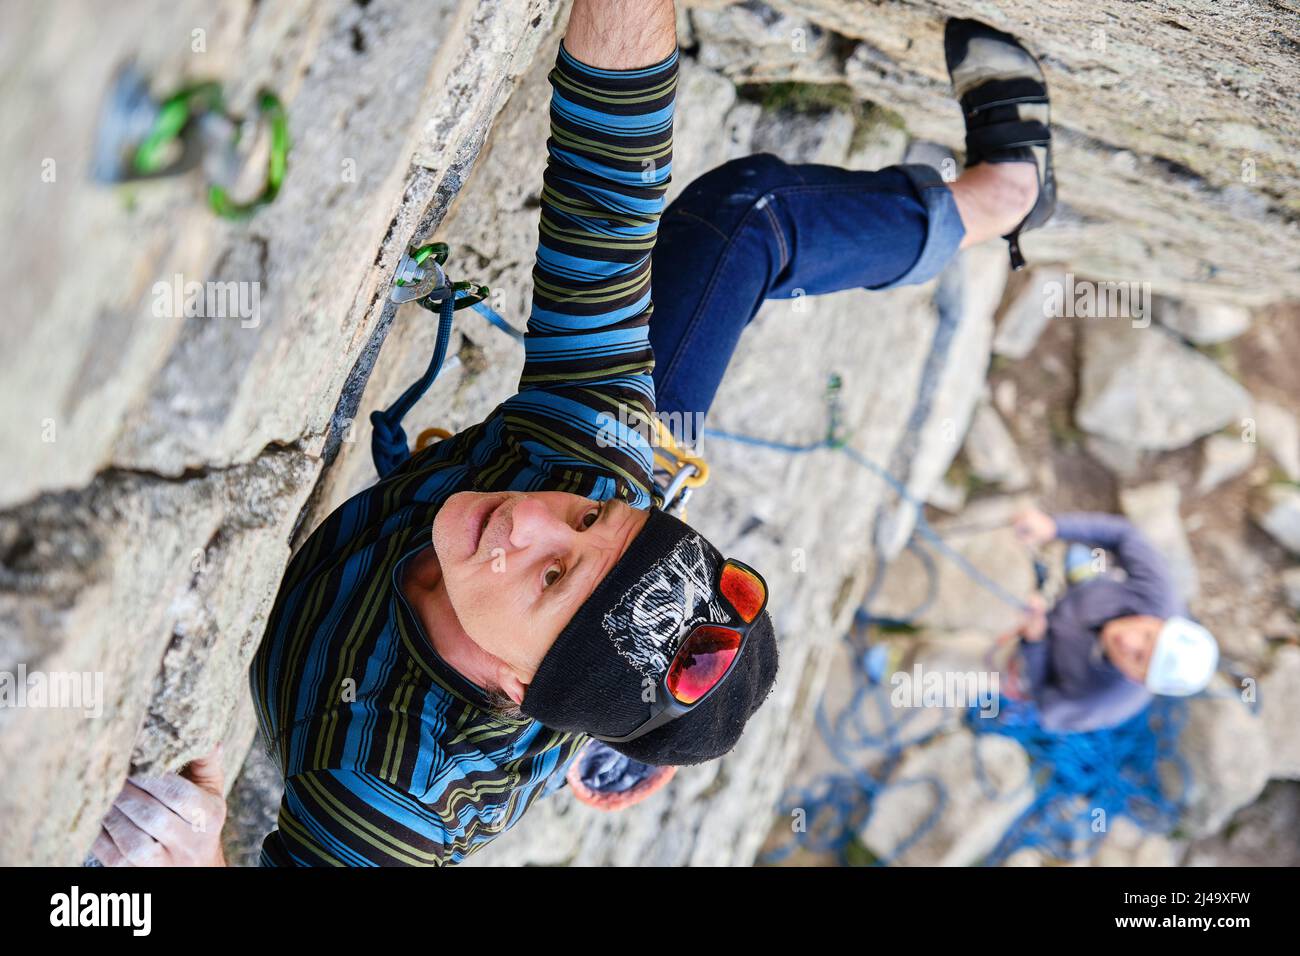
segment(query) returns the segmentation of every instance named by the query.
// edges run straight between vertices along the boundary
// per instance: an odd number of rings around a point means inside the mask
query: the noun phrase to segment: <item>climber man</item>
[[[1148,705],[1153,694],[1184,696],[1203,691],[1214,675],[1219,655],[1217,644],[1208,630],[1188,618],[1172,582],[1167,563],[1136,528],[1119,516],[1095,513],[1064,514],[1053,517],[1033,508],[1014,519],[1016,534],[1033,548],[1058,539],[1073,542],[1066,566],[1071,585],[1049,613],[1039,598],[1019,625],[1021,672],[1045,729],[1059,732],[1096,730],[1121,725]],[[1125,574],[1122,580],[1107,572],[1102,552],[1113,552]]]
[[[458,862],[515,823],[537,798],[559,787],[579,747],[623,765],[594,783],[621,792],[654,790],[676,766],[716,759],[730,750],[776,679],[777,649],[763,578],[660,509],[646,432],[630,425],[665,410],[678,421],[697,421],[707,410],[742,331],[766,298],[925,282],[937,275],[960,247],[1006,235],[1016,259],[1018,233],[1046,221],[1054,203],[1046,86],[1037,63],[1013,38],[972,21],[950,22],[944,47],[967,122],[968,169],[951,184],[928,166],[902,166],[871,172],[784,163],[765,154],[729,162],[694,181],[660,219],[669,178],[677,57],[672,0],[575,0],[555,68],[537,264],[520,389],[481,422],[408,458],[328,516],[291,560],[250,673],[261,732],[286,781],[277,827],[264,841],[262,863],[272,865],[435,865]],[[216,835],[159,825],[186,808],[143,810],[135,793],[107,819],[94,851],[107,863],[220,859]]]

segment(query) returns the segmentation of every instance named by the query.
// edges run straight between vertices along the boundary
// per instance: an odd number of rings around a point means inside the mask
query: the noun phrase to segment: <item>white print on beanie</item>
[[[681,539],[670,552],[655,562],[603,618],[602,623],[618,654],[644,677],[657,679],[665,673],[682,637],[697,623],[727,623],[732,617],[714,593],[715,568],[706,555],[701,541],[693,535]]]

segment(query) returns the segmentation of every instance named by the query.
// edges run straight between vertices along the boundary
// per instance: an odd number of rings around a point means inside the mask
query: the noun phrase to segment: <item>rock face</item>
[[[1258,440],[1290,482],[1300,482],[1300,426],[1294,413],[1274,403],[1260,401],[1255,406],[1255,417],[1258,427]]]
[[[964,452],[973,475],[984,482],[995,485],[1007,491],[1021,491],[1029,485],[1030,477],[1012,435],[991,403],[981,402],[974,414],[964,447]]]
[[[1049,291],[1055,286],[1064,287],[1067,278],[1061,269],[1033,269],[1017,282],[1018,290],[1002,310],[998,320],[997,334],[993,345],[995,354],[1014,359],[1023,359],[1031,352],[1047,324],[1058,315]]]
[[[1202,446],[1202,466],[1197,486],[1198,491],[1205,493],[1249,470],[1255,459],[1255,445],[1230,434],[1215,434],[1206,438]]]
[[[253,734],[245,677],[306,504],[336,447],[356,439],[352,413],[393,313],[384,303],[389,277],[409,237],[439,222],[559,4],[546,0],[363,7],[339,1],[274,5],[122,4],[92,23],[77,4],[30,6],[7,14],[3,59],[16,78],[4,91],[5,220],[25,241],[3,258],[3,283],[17,297],[0,356],[0,447],[17,466],[0,478],[0,669],[100,675],[103,712],[87,721],[74,709],[1,710],[0,863],[80,862],[127,771],[171,770],[225,738],[232,777]],[[188,176],[113,189],[86,178],[100,98],[119,62],[134,54],[162,92],[198,75],[221,78],[237,111],[265,84],[287,99],[294,148],[285,185],[275,203],[244,223],[219,221],[206,208],[198,177]],[[169,308],[172,292],[190,282],[243,284],[260,304],[246,316],[188,316]],[[57,264],[72,248],[91,248],[69,284]],[[53,162],[53,182],[35,178],[46,156]]]
[[[1188,849],[1183,865],[1220,867],[1243,866],[1300,867],[1300,847],[1294,837],[1300,826],[1300,784],[1274,782],[1269,785],[1259,801],[1236,814],[1224,833],[1194,842]]]
[[[454,275],[491,284],[496,309],[518,327],[526,315],[544,149],[546,82],[562,0],[435,0],[419,4],[286,1],[278,4],[127,1],[93,22],[70,0],[6,10],[0,205],[13,242],[0,267],[11,310],[0,336],[0,449],[15,466],[0,471],[0,671],[90,676],[99,716],[79,708],[0,708],[0,863],[79,863],[126,772],[172,770],[224,738],[232,778],[254,733],[245,675],[289,553],[336,504],[373,479],[365,418],[422,371],[434,339],[429,314],[385,302],[396,259],[411,240],[449,240]],[[871,168],[900,160],[910,134],[961,148],[961,119],[945,88],[940,37],[946,15],[977,15],[1021,34],[1045,55],[1054,98],[1063,207],[1053,226],[1025,240],[1028,257],[1101,278],[1148,281],[1169,296],[1206,292],[1248,306],[1300,291],[1297,189],[1295,19],[1285,10],[1196,0],[1165,16],[1116,0],[1087,5],[1018,0],[996,6],[941,0],[887,6],[830,0],[729,4],[683,3],[683,70],[673,189],[730,157],[765,148],[792,158]],[[834,452],[793,458],[713,441],[706,446],[716,478],[692,500],[691,520],[720,545],[769,572],[784,650],[779,687],[733,756],[689,771],[635,812],[606,817],[556,796],[478,859],[482,862],[752,863],[788,770],[802,751],[835,646],[865,588],[868,554],[897,555],[962,443],[983,385],[1007,268],[999,243],[970,250],[932,287],[768,304],[747,333],[710,424],[782,440],[814,440],[824,434],[826,378],[838,372],[851,444],[898,478],[903,494]],[[86,177],[102,91],[124,60],[135,57],[160,94],[196,76],[223,79],[233,108],[246,111],[262,85],[282,93],[295,147],[280,198],[246,222],[219,221],[206,209],[197,175],[106,189]],[[1080,413],[1101,436],[1147,447],[1217,429],[1241,396],[1173,336],[1151,329],[1111,350],[1107,363],[1142,353],[1141,379],[1193,384],[1194,398],[1161,413],[1095,362]],[[513,388],[522,359],[509,337],[467,315],[452,342],[456,362],[409,418],[455,430],[477,421]],[[235,792],[232,858],[252,860],[275,799],[273,775],[253,759]],[[187,282],[234,284],[258,297],[248,315],[188,315],[168,305]],[[791,81],[813,81],[837,92],[811,108],[755,94]],[[955,817],[932,853],[972,861],[982,846]],[[975,543],[1024,590],[1030,570],[1006,541]],[[1006,355],[1028,352],[1043,329],[1035,321],[1003,336]],[[1235,792],[1204,813],[1207,827],[1245,797]],[[945,744],[959,761],[972,744],[956,733]],[[1232,753],[1215,743],[1206,751],[1226,766]]]

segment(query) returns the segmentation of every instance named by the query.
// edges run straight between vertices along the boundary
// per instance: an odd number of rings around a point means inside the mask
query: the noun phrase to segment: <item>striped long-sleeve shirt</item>
[[[400,563],[429,544],[434,515],[455,491],[558,490],[645,507],[652,503],[651,450],[643,430],[628,424],[653,414],[652,353],[649,342],[651,256],[671,169],[671,137],[677,69],[677,53],[643,70],[612,71],[587,67],[562,49],[552,74],[551,125],[525,365],[517,391],[482,422],[417,454],[382,481],[345,502],[312,534],[288,567],[250,676],[262,734],[286,781],[277,827],[265,840],[261,862],[272,865],[434,865],[456,862],[511,826],[559,775],[584,738],[491,711],[484,693],[441,661],[398,587]]]

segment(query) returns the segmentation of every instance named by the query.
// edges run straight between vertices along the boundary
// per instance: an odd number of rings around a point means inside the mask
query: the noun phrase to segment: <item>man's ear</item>
[[[505,669],[501,675],[500,684],[501,691],[514,702],[517,707],[522,705],[528,686],[520,680],[511,670]]]

